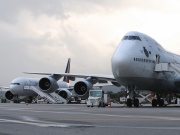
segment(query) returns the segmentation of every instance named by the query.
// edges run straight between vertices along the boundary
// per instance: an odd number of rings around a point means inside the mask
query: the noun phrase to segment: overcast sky
[[[0,85],[8,86],[12,79],[22,76],[33,77],[41,77],[43,76],[28,75],[24,75],[22,71],[39,72],[64,72],[67,60],[70,56],[71,60],[71,73],[106,74],[112,74],[111,69],[111,58],[113,53],[124,34],[130,31],[138,31],[146,34],[152,37],[164,47],[164,48],[176,53],[180,54],[180,0],[97,0],[0,0],[0,67]]]

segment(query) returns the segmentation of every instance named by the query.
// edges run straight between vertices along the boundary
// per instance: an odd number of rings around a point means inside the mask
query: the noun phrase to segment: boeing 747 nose
[[[117,70],[124,70],[128,69],[128,68],[130,65],[130,59],[127,53],[123,52],[117,52],[113,55],[112,62],[112,67],[117,67]]]
[[[112,71],[116,79],[117,78],[120,76],[123,76],[123,74],[125,75],[128,70],[128,69],[130,66],[130,58],[127,53],[123,52],[117,50],[114,54],[112,58]]]

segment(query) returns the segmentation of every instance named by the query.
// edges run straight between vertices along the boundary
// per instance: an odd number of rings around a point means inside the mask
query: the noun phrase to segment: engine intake
[[[45,92],[47,93],[51,93],[57,90],[58,89],[58,85],[56,80],[50,77],[47,77],[40,79],[39,84],[40,89]]]
[[[65,91],[61,91],[60,90],[59,95],[65,99],[67,99],[67,93]]]
[[[79,96],[83,96],[87,94],[88,94],[88,92],[92,87],[93,86],[92,83],[91,83],[87,81],[81,81],[77,82],[74,86],[74,92],[77,93],[75,94]]]
[[[12,100],[14,96],[11,92],[12,91],[8,91],[5,93],[5,97],[9,100]]]
[[[69,99],[72,95],[72,93],[67,89],[65,89],[61,90],[63,89],[58,89],[56,92],[57,94],[65,99]]]

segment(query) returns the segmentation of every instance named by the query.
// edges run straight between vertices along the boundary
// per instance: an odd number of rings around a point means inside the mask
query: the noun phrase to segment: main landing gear
[[[14,103],[20,103],[20,99],[19,99],[18,95],[14,95],[13,102]]]
[[[139,104],[139,99],[137,98],[137,94],[138,95],[142,96],[145,100],[150,102],[153,108],[154,107],[159,106],[159,107],[163,107],[166,103],[162,97],[164,97],[162,94],[158,93],[156,93],[156,97],[153,93],[153,99],[151,98],[153,100],[151,100],[147,98],[151,95],[149,93],[147,96],[143,96],[141,93],[140,95],[136,89],[136,86],[132,85],[133,86],[127,86],[126,89],[126,100],[127,98],[126,103],[127,107],[133,107],[131,106],[138,107],[139,107],[140,103]]]
[[[30,103],[32,103],[33,97],[31,96],[29,96],[29,98],[27,102]]]
[[[160,107],[164,106],[164,101],[161,97],[163,96],[160,94],[156,94],[157,100],[155,97],[152,101],[152,107],[156,107],[158,104],[159,106]]]

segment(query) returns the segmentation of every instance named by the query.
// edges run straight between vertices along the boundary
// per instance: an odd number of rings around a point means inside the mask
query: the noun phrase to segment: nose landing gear
[[[136,86],[127,86],[126,88],[127,96],[128,94],[127,98],[128,96],[127,101],[127,105],[128,107],[132,107],[133,104],[134,106],[135,107],[139,107],[139,100],[140,99],[136,98],[136,92],[135,94]]]

